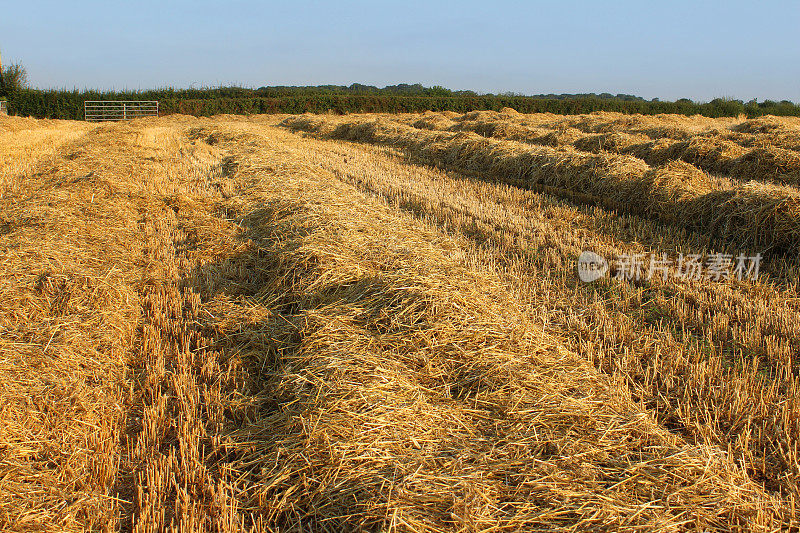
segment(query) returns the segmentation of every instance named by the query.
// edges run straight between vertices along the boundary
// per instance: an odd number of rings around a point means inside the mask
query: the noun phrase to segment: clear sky
[[[78,1],[0,0],[0,48],[4,62],[19,61],[26,65],[32,85],[43,88],[129,89],[237,84],[253,88],[265,85],[372,84],[421,83],[482,92],[559,93],[601,92],[637,94],[646,98],[709,100],[716,97],[800,100],[800,1],[612,1],[472,1],[332,1],[288,0],[277,2],[246,0],[215,2],[200,0]]]

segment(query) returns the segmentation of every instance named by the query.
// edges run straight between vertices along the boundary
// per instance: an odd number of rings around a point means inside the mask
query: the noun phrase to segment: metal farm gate
[[[84,111],[85,119],[92,122],[128,120],[145,117],[159,117],[159,101],[84,101]]]

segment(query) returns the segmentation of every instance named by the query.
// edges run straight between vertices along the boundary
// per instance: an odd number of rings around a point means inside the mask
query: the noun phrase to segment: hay
[[[777,183],[800,184],[800,153],[793,151],[770,146],[752,149],[739,157],[732,165],[731,174],[745,179],[765,181],[773,181]]]
[[[795,188],[778,186],[751,180],[729,191],[717,191],[698,197],[691,201],[692,208],[689,212],[703,221],[713,232],[733,239],[746,249],[762,251],[789,251],[791,255],[796,253],[800,239],[800,231],[797,224],[800,219],[800,194]]]
[[[343,168],[356,180],[369,179],[347,157],[362,147],[305,139],[257,120],[174,118],[101,126],[52,124],[44,136],[35,123],[0,135],[0,172],[9,178],[7,194],[0,196],[0,302],[0,530],[258,531],[663,530],[744,529],[776,530],[796,519],[794,508],[749,479],[733,450],[687,441],[658,424],[625,384],[600,373],[550,325],[559,305],[575,306],[572,286],[550,286],[561,299],[534,306],[520,300],[489,263],[479,265],[463,238],[404,214],[380,193],[368,194],[342,181]],[[283,122],[294,131],[384,145],[422,160],[503,180],[593,193],[661,218],[698,216],[711,230],[752,244],[770,241],[779,229],[797,242],[797,189],[756,183],[720,188],[717,181],[682,161],[653,169],[636,158],[498,141],[469,132],[425,131],[387,120],[300,116]],[[453,217],[475,208],[498,243],[516,242],[510,216],[524,224],[539,216],[528,192],[505,188],[498,204],[468,206],[456,185]],[[375,160],[361,163],[399,189],[409,185]],[[721,374],[709,371],[693,380],[717,392]],[[776,418],[773,427],[736,422],[748,430],[795,427]],[[779,329],[761,309],[765,338]],[[577,328],[589,305],[562,320]],[[617,330],[602,334],[599,351],[613,345]],[[794,456],[781,450],[755,456],[769,461]],[[562,234],[580,245],[580,224]],[[34,172],[18,173],[18,161],[28,157]],[[524,226],[541,239],[554,238],[534,225]],[[747,399],[765,392],[749,380]],[[711,404],[704,425],[718,426]],[[606,314],[598,331],[617,326]],[[791,476],[793,466],[769,469]],[[725,394],[742,391],[735,382]]]
[[[450,128],[451,131],[471,131],[486,137],[511,140],[533,144],[556,147],[573,144],[579,139],[583,138],[584,134],[578,129],[567,127],[554,129],[526,126],[515,121],[483,119],[475,119],[473,120],[462,120]]]
[[[754,119],[747,120],[730,128],[735,132],[753,134],[770,134],[785,131],[789,129],[784,120],[776,117],[767,116]],[[795,125],[800,125],[800,121],[796,121]]]
[[[771,146],[747,149],[738,144],[715,137],[694,137],[687,141],[671,144],[668,149],[657,151],[658,155],[651,158],[646,154],[643,158],[647,161],[680,159],[710,172],[722,173],[745,180],[769,181],[780,184],[796,184],[800,182],[800,153]],[[655,151],[650,152],[655,155]]]
[[[143,323],[144,286],[177,283],[175,241],[189,240],[179,227],[167,227],[176,214],[162,199],[170,194],[203,195],[205,179],[212,173],[217,155],[211,147],[196,145],[178,133],[179,116],[168,127],[156,119],[98,126],[65,122],[50,124],[44,146],[32,134],[40,130],[27,127],[14,133],[15,143],[31,142],[15,152],[13,144],[0,146],[20,159],[31,158],[36,172],[16,175],[16,181],[8,184],[12,194],[0,198],[0,244],[9,251],[0,265],[0,325],[5,333],[0,338],[0,501],[0,530],[81,531],[111,529],[132,517],[135,493],[134,454],[128,439],[134,440],[137,425],[155,433],[164,429],[147,425],[147,417],[135,419],[132,377],[141,350],[163,362],[168,343],[147,345],[150,330]],[[14,161],[1,158],[0,174]],[[166,472],[156,469],[149,472],[151,481]]]
[[[0,245],[4,251],[0,265],[0,442],[0,529],[76,531],[99,529],[115,522],[120,507],[112,495],[118,474],[121,427],[125,425],[123,407],[127,390],[124,377],[136,334],[139,295],[132,284],[140,280],[137,252],[142,244],[137,234],[140,212],[129,196],[118,194],[118,184],[104,180],[101,166],[74,161],[91,148],[94,126],[64,122],[54,123],[12,119],[14,136],[0,146],[5,157],[0,158],[0,174],[8,178],[6,194],[0,196]],[[18,160],[23,160],[32,171],[7,173],[8,167],[19,170]],[[112,139],[106,138],[105,148],[116,145]]]
[[[734,254],[748,252],[717,239],[640,217],[616,216],[606,210],[586,206],[600,203],[586,196],[549,190],[543,186],[528,190],[457,173],[422,166],[383,147],[322,141],[297,136],[291,144],[298,150],[313,152],[320,165],[364,193],[384,200],[387,204],[452,235],[464,236],[462,247],[481,264],[497,270],[510,287],[518,301],[531,308],[557,309],[558,319],[550,322],[551,329],[604,373],[617,376],[618,383],[628,383],[633,393],[672,431],[727,451],[754,479],[761,480],[769,490],[796,495],[795,444],[800,436],[800,425],[784,422],[791,419],[800,402],[792,393],[796,355],[800,342],[800,322],[795,320],[797,291],[770,286],[763,281],[774,274],[776,264],[793,268],[793,260],[763,260],[760,283],[685,283],[681,278],[642,284],[610,282],[597,288],[576,285],[573,263],[582,250],[594,250],[607,259],[621,253],[696,253],[708,257],[716,251]],[[701,346],[675,336],[675,328],[691,327],[695,338],[710,339]],[[730,353],[729,346],[749,346],[739,353]],[[687,169],[688,179],[693,167],[676,161]],[[784,433],[788,446],[779,444]]]
[[[689,140],[661,144],[656,148],[650,149],[648,154],[648,147],[642,147],[639,151],[644,159],[652,162],[665,163],[671,160],[682,160],[710,172],[729,173],[735,160],[747,151],[734,143],[711,137],[694,137]]]
[[[725,134],[716,133],[704,125],[702,136],[696,133],[700,126],[691,128],[668,125],[652,127],[641,117],[619,117],[608,122],[609,117],[604,116],[601,122],[596,116],[588,116],[576,122],[577,128],[565,125],[570,121],[558,122],[547,128],[523,125],[512,117],[496,120],[482,118],[464,119],[449,128],[453,131],[473,131],[483,136],[555,147],[571,145],[580,150],[595,153],[606,151],[635,156],[651,165],[662,165],[673,160],[682,160],[707,172],[723,174],[744,180],[761,180],[781,184],[795,184],[800,182],[800,161],[796,152],[769,145],[750,148],[742,146],[743,140],[737,143],[726,139]],[[587,130],[606,133],[583,133]],[[446,129],[447,123],[441,127],[428,129]],[[667,120],[660,116],[662,122]],[[750,140],[751,144],[759,142]]]
[[[538,138],[537,144],[541,144],[547,146],[557,147],[565,145],[571,145],[577,140],[583,137],[584,135],[581,131],[575,128],[558,128]]]
[[[465,121],[491,121],[501,119],[501,114],[495,111],[485,110],[479,111],[474,111],[466,113],[453,119],[460,122]]]
[[[672,125],[661,125],[663,126],[647,127],[642,129],[642,133],[655,140],[660,139],[686,140],[692,136],[692,133],[688,131],[684,128]]]
[[[694,161],[727,161],[721,151],[732,146],[700,142],[675,143],[665,150],[663,157],[669,168],[678,168],[679,174],[675,180],[664,179],[664,169],[652,169],[640,159],[607,153],[590,154],[567,148],[558,149],[541,146],[527,146],[516,142],[491,140],[468,132],[454,133],[436,132],[424,133],[400,124],[383,121],[343,122],[336,125],[310,124],[302,119],[289,119],[282,124],[290,128],[303,129],[333,138],[397,146],[421,161],[473,174],[488,176],[516,185],[544,185],[608,199],[612,205],[623,205],[627,211],[655,216],[669,223],[678,223],[704,231],[712,232],[738,243],[792,255],[800,250],[800,242],[795,237],[800,226],[800,218],[784,217],[771,210],[786,208],[774,200],[794,191],[775,185],[765,185],[759,189],[764,196],[763,209],[752,209],[752,215],[768,219],[779,217],[782,223],[771,231],[761,226],[757,221],[746,218],[740,210],[720,209],[728,203],[728,195],[739,196],[724,181],[712,188],[711,183],[699,170],[682,165],[670,165],[667,154],[680,155]],[[703,179],[695,186],[686,188],[686,172]],[[751,206],[758,201],[748,192],[747,204]]]
[[[69,121],[46,119],[35,119],[28,117],[20,117],[5,115],[0,116],[0,133],[11,133],[22,132],[27,130],[38,129],[40,130],[58,128],[62,129],[72,127],[74,123]]]
[[[325,524],[331,530],[384,530],[447,531],[460,528],[528,530],[578,527],[650,529],[656,527],[721,527],[725,524],[768,523],[776,516],[768,501],[726,464],[725,454],[706,447],[689,447],[656,425],[610,383],[534,324],[494,275],[464,268],[453,253],[459,246],[375,200],[368,202],[354,189],[343,185],[321,168],[296,162],[278,175],[260,172],[266,163],[280,159],[279,150],[266,150],[241,169],[243,176],[262,183],[252,205],[281,205],[280,217],[255,236],[261,244],[274,242],[281,259],[276,278],[284,280],[302,320],[299,346],[265,387],[282,407],[256,424],[268,441],[241,460],[262,466],[251,496],[265,509],[264,522],[295,530],[302,523]],[[374,122],[350,133],[362,137],[381,134]],[[295,194],[307,190],[301,202]]]
[[[681,161],[670,161],[666,165],[655,168],[648,172],[645,182],[645,194],[652,194],[652,204],[658,206],[677,206],[707,194],[715,189],[715,183],[709,176],[692,165]],[[670,208],[664,209],[659,209],[663,217],[668,214]],[[684,213],[675,213],[679,218]]]
[[[448,129],[457,123],[449,118],[437,113],[430,114],[426,114],[421,118],[412,122],[411,125],[416,128],[430,130],[444,130]]]
[[[621,153],[629,153],[632,147],[648,142],[650,140],[648,136],[641,134],[630,134],[619,132],[610,133],[586,136],[582,136],[574,141],[574,145],[576,149],[595,153],[603,151],[607,151]]]
[[[598,111],[587,115],[563,116],[556,115],[553,122],[545,126],[555,128],[572,127],[584,133],[608,133],[614,131],[614,127],[608,124],[624,122],[631,120],[629,116],[619,113]]]

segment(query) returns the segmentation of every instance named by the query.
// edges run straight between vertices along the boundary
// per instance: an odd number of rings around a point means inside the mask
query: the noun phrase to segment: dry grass
[[[52,163],[52,159],[56,154],[59,147],[77,139],[92,128],[87,124],[77,124],[66,121],[43,121],[5,116],[0,121],[0,177],[0,198],[15,192],[14,187],[29,179],[41,168]]]
[[[0,374],[0,502],[0,529],[81,531],[89,527],[100,528],[115,521],[118,501],[114,498],[124,406],[126,363],[133,343],[138,310],[136,291],[130,285],[136,278],[136,257],[129,252],[140,242],[136,234],[137,211],[131,203],[92,176],[92,169],[58,155],[82,144],[78,139],[92,128],[64,123],[20,129],[16,119],[1,119],[0,124],[14,128],[2,148],[5,153],[0,166],[4,188],[0,203],[2,258],[0,265]],[[115,227],[114,238],[109,239],[109,228]]]
[[[113,126],[92,127],[81,124],[41,124],[51,135],[40,135],[37,127],[18,128],[3,149],[12,153],[12,159],[3,159],[1,170],[7,181],[1,202],[3,259],[0,269],[1,312],[0,369],[3,379],[0,389],[0,499],[4,502],[0,516],[0,529],[77,531],[114,528],[132,512],[134,494],[127,470],[132,468],[125,448],[132,389],[135,382],[132,372],[141,349],[143,280],[148,260],[145,222],[150,214],[163,212],[161,194],[187,189],[182,182],[207,169],[190,145],[179,142],[174,128]],[[153,257],[158,269],[164,268],[163,257]]]
[[[676,280],[635,283],[613,283],[596,288],[578,283],[571,267],[581,250],[592,249],[608,257],[623,253],[710,253],[712,249],[725,250],[725,244],[637,218],[618,217],[598,208],[579,208],[527,191],[414,166],[371,147],[342,145],[318,150],[319,162],[367,192],[383,198],[390,204],[447,231],[467,237],[478,261],[498,270],[515,291],[516,298],[535,308],[551,310],[544,321],[576,351],[593,361],[604,372],[615,376],[666,425],[694,440],[729,451],[755,477],[773,488],[796,494],[799,428],[794,421],[797,410],[796,375],[797,348],[800,344],[795,288],[777,289],[766,284],[688,283]],[[798,279],[796,263],[780,276]],[[787,267],[780,261],[767,269]]]
[[[800,120],[796,117],[778,117],[768,116],[746,121],[731,127],[731,133],[726,133],[727,136],[746,147],[753,146],[770,146],[797,151],[800,151]]]
[[[324,138],[344,139],[398,147],[419,161],[492,178],[516,185],[528,187],[542,186],[593,196],[599,204],[638,214],[646,214],[667,222],[685,225],[749,246],[789,254],[800,252],[800,192],[790,187],[752,182],[737,184],[724,179],[715,179],[688,165],[671,161],[662,167],[650,168],[642,159],[605,152],[594,154],[563,147],[530,146],[512,141],[488,139],[473,133],[425,132],[389,120],[365,118],[325,119],[313,117],[288,118],[283,123],[291,129],[311,132]]]
[[[415,128],[431,130],[443,130],[448,129],[455,124],[451,119],[439,113],[427,113],[415,120],[410,124]]]
[[[304,138],[273,126],[273,118],[174,118],[99,126],[26,123],[17,132],[48,130],[52,136],[19,136],[0,164],[4,178],[1,280],[0,397],[0,528],[14,530],[348,531],[713,530],[776,530],[796,522],[797,414],[795,288],[757,284],[605,285],[604,292],[574,283],[575,251],[588,244],[600,251],[689,249],[701,251],[726,241],[707,241],[672,226],[571,205],[508,185],[478,181],[419,166],[423,160],[620,199],[650,193],[653,204],[671,206],[693,201],[720,183],[683,162],[652,169],[637,159],[545,147],[532,156],[528,145],[499,143],[470,133],[429,132],[394,122],[350,125],[332,117],[295,119],[294,125],[323,135],[379,142],[385,149]],[[714,208],[707,225],[736,224],[757,209],[786,225],[796,221],[782,189],[749,183]],[[796,274],[794,264],[775,260],[764,268],[785,280]],[[660,320],[636,321],[653,306],[664,307]],[[756,242],[772,239],[766,225],[748,235]]]
[[[257,493],[272,512],[267,518],[297,528],[304,517],[318,527],[329,521],[332,529],[388,527],[417,530],[560,527],[571,525],[652,529],[705,524],[715,528],[742,518],[696,508],[695,520],[663,499],[651,509],[640,508],[650,497],[650,476],[679,475],[666,483],[669,492],[689,489],[679,477],[705,476],[706,467],[682,466],[697,453],[709,459],[710,449],[698,448],[693,452],[667,451],[681,441],[649,424],[620,389],[605,381],[577,358],[556,348],[559,343],[533,323],[542,319],[509,298],[493,272],[462,266],[465,244],[408,221],[391,208],[364,199],[312,162],[319,156],[317,143],[282,141],[259,162],[239,166],[239,172],[257,181],[279,156],[275,152],[290,149],[297,160],[296,170],[284,168],[287,177],[262,184],[257,205],[280,196],[277,235],[259,235],[262,242],[278,241],[281,249],[293,250],[282,267],[292,274],[292,294],[300,309],[308,309],[297,354],[276,378],[275,392],[288,407],[275,414],[262,432],[279,438],[266,462],[276,465]],[[290,510],[283,502],[287,492],[303,487]],[[731,482],[718,477],[701,490],[714,490]],[[647,468],[641,478],[631,468]],[[264,460],[262,448],[251,460]]]
[[[757,180],[796,185],[800,182],[800,155],[796,150],[800,132],[795,120],[772,117],[740,122],[729,119],[711,119],[699,117],[621,115],[610,113],[596,113],[574,117],[559,117],[547,114],[527,115],[487,112],[472,112],[451,120],[431,112],[425,115],[426,129],[458,131],[472,131],[484,136],[555,147],[569,145],[579,150],[596,153],[606,151],[638,157],[652,165],[662,164],[669,160],[680,159],[708,172],[722,174],[743,180]],[[412,114],[402,120],[411,124],[416,120]]]

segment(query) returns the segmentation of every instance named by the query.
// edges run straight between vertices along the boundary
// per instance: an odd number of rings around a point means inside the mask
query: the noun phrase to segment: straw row
[[[653,140],[665,139],[682,141],[697,136],[719,137],[736,143],[745,148],[756,147],[772,147],[800,151],[800,120],[796,117],[762,117],[755,119],[732,118],[724,117],[715,119],[696,115],[691,117],[671,114],[651,115],[628,115],[617,113],[596,112],[588,115],[564,116],[545,114],[530,115],[508,114],[494,115],[490,112],[481,112],[480,120],[497,120],[503,118],[513,118],[518,125],[552,128],[572,128],[587,134],[624,133],[644,135]]]
[[[352,170],[340,144],[309,139],[249,119],[176,117],[94,127],[83,125],[43,142],[38,136],[17,135],[18,147],[0,146],[0,153],[17,161],[30,151],[40,158],[25,174],[8,171],[12,195],[0,196],[0,243],[6,252],[0,263],[0,521],[1,530],[250,531],[532,531],[775,530],[797,517],[789,498],[769,493],[732,449],[671,433],[625,384],[634,374],[602,375],[566,329],[545,328],[561,300],[554,292],[536,307],[522,301],[491,263],[482,263],[468,237],[431,226],[342,180],[331,161]],[[328,137],[355,139],[402,149],[415,159],[486,174],[494,179],[601,197],[616,186],[621,204],[640,192],[669,205],[690,201],[714,184],[696,180],[697,170],[679,162],[655,170],[634,158],[494,141],[471,133],[436,133],[399,125],[301,117],[286,123]],[[601,333],[600,350],[635,332],[598,320],[586,326]],[[700,394],[702,379],[723,398],[759,387],[720,388],[718,374],[704,374],[685,391]],[[510,238],[499,209],[484,203],[500,217],[485,219],[498,239]],[[566,321],[581,329],[580,318],[598,311],[569,302],[576,310]],[[575,258],[547,250],[559,273]],[[756,432],[768,426],[741,421],[733,428]],[[542,275],[539,289],[564,290]],[[793,424],[788,407],[775,423]],[[782,344],[787,334],[777,327],[770,336]],[[726,424],[729,418],[709,416],[709,425]],[[625,350],[631,361],[641,362],[638,351]],[[768,461],[798,455],[768,453]],[[528,203],[514,217],[527,221]],[[530,192],[507,186],[510,195]],[[19,132],[37,127],[14,123]],[[773,404],[761,403],[756,416]]]
[[[795,185],[800,184],[800,153],[769,144],[751,142],[747,148],[740,145],[721,134],[705,133],[681,136],[680,140],[659,136],[649,129],[618,130],[614,127],[606,131],[588,133],[569,125],[568,121],[535,126],[524,125],[511,117],[493,119],[476,113],[464,115],[458,122],[428,114],[411,125],[429,129],[456,131],[472,131],[483,136],[554,147],[570,145],[579,150],[596,153],[606,151],[637,157],[652,165],[661,165],[673,160],[682,160],[708,172],[722,174],[744,180],[756,180]]]
[[[240,460],[261,475],[250,496],[258,503],[265,523],[286,529],[452,531],[593,529],[645,531],[655,529],[769,527],[780,515],[771,499],[744,478],[722,450],[690,445],[656,425],[626,394],[536,325],[543,317],[517,303],[494,273],[469,267],[463,261],[464,242],[431,229],[345,184],[317,164],[314,148],[268,132],[257,151],[232,150],[238,163],[236,179],[253,184],[242,215],[251,238],[273,266],[264,284],[292,303],[288,320],[298,325],[297,346],[271,365],[270,380],[262,386],[273,409],[263,411],[240,433],[258,444]]]
[[[605,210],[570,204],[535,192],[414,164],[383,147],[320,141],[298,137],[296,143],[316,153],[325,169],[384,202],[450,234],[465,236],[463,247],[500,274],[514,290],[515,299],[534,309],[544,305],[553,311],[549,326],[572,349],[624,384],[673,432],[727,450],[752,478],[760,480],[773,491],[797,495],[798,456],[800,397],[796,393],[800,326],[795,289],[770,287],[768,279],[780,278],[781,261],[761,261],[761,282],[687,282],[677,277],[657,277],[641,284],[606,280],[586,285],[576,278],[573,265],[582,250],[591,250],[607,258],[633,253],[672,257],[676,249],[709,257],[714,251],[736,253],[728,244],[640,217],[614,216]]]
[[[669,223],[682,225],[720,236],[745,247],[762,251],[770,250],[791,254],[800,249],[800,192],[792,188],[752,181],[736,186],[719,184],[708,175],[683,162],[673,161],[653,169],[638,158],[604,152],[593,154],[572,149],[527,145],[512,141],[488,139],[474,133],[430,132],[388,121],[348,120],[297,117],[287,119],[283,124],[292,129],[312,132],[325,137],[395,146],[423,162],[524,186],[544,185],[600,197],[622,206],[628,212],[655,217]]]

